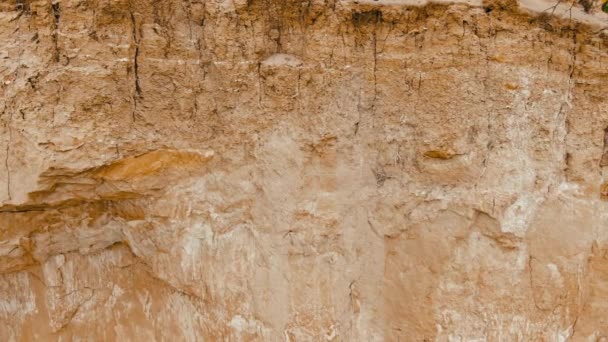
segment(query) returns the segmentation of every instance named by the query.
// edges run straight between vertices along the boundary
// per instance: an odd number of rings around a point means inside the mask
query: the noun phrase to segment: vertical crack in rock
[[[569,338],[571,338],[575,335],[576,331],[576,327],[579,320],[579,316],[577,315],[571,327],[570,335]]]
[[[349,303],[352,311],[355,315],[359,314],[361,310],[359,296],[360,298],[359,292],[356,285],[357,281],[358,280],[352,280],[348,286],[349,290],[349,299],[350,303]]]
[[[276,27],[272,28],[269,35],[276,43],[276,53],[280,53],[283,51],[282,40],[283,28],[282,15],[284,10],[281,4],[280,8],[278,4],[283,2],[279,1],[274,3],[274,10],[276,11],[275,22]]]
[[[377,89],[377,62],[378,64],[377,56],[378,52],[377,47],[377,35],[378,25],[382,20],[382,12],[378,10],[375,10],[371,12],[373,19],[373,34],[372,38],[373,50],[373,72],[374,92],[372,102],[372,110],[375,109],[378,92]]]
[[[358,92],[357,105],[356,105],[358,117],[356,122],[355,123],[355,127],[354,134],[357,135],[359,130],[362,116],[361,113],[361,95],[362,89],[363,88],[359,87]]]
[[[258,82],[258,96],[257,100],[259,109],[264,109],[264,107],[262,103],[263,95],[263,78],[261,74],[261,67],[262,63],[258,61],[256,72],[257,70]]]
[[[583,299],[581,295],[582,291],[580,284],[577,284],[578,304],[578,311],[569,329],[570,331],[569,338],[573,338],[576,333],[577,324],[579,323],[579,319],[582,313],[586,306],[587,305],[586,300]]]
[[[532,255],[529,255],[528,260],[528,273],[531,292],[531,297],[533,302],[536,309],[542,311],[542,309],[539,305],[536,298],[534,282],[532,265],[533,257]]]
[[[375,22],[374,25],[372,42],[373,46],[373,75],[374,89],[374,93],[372,103],[372,109],[374,109],[376,105],[377,95],[377,41],[377,22]]]
[[[52,31],[52,41],[54,50],[53,55],[53,62],[59,62],[60,52],[59,54],[58,39],[58,33],[61,15],[61,11],[59,2],[55,0],[51,1],[51,8],[53,16]]]
[[[138,102],[141,98],[141,89],[139,75],[139,65],[138,67],[139,52],[140,38],[137,32],[136,18],[132,10],[130,10],[130,17],[132,29],[132,39],[135,46],[133,56],[133,62],[134,84],[133,103],[132,120],[135,121]]]
[[[562,168],[562,173],[565,180],[567,180],[567,175],[570,159],[567,146],[567,137],[569,133],[569,124],[568,111],[571,106],[572,94],[574,86],[574,74],[576,69],[577,57],[577,31],[573,29],[572,44],[572,49],[570,49],[571,63],[568,74],[568,81],[567,88],[564,100],[562,102],[558,111],[556,126],[554,136],[555,140],[560,141],[561,145],[563,165]],[[559,133],[560,137],[555,137]]]
[[[596,242],[592,242],[590,254],[584,263],[579,265],[577,272],[577,296],[578,308],[573,321],[569,328],[569,334],[568,338],[573,338],[577,331],[577,326],[580,320],[579,320],[585,309],[587,307],[588,301],[583,292],[583,285],[581,285],[580,280],[581,274],[585,274],[587,272],[591,273],[593,269],[590,269],[590,263],[594,255],[596,255],[599,251]]]
[[[494,111],[490,109],[486,111],[486,126],[488,138],[485,147],[484,156],[482,162],[482,169],[476,183],[475,181],[475,188],[477,188],[481,180],[484,176],[488,167],[489,160],[492,155],[492,151],[494,144],[495,135],[493,131],[494,129],[494,123],[496,119],[494,116]],[[480,83],[482,87],[484,99],[488,98],[488,81],[492,75],[490,71],[490,58],[488,50],[488,42],[484,43],[479,35],[476,35],[478,42],[479,49],[485,61],[483,69],[484,75]],[[494,202],[493,200],[492,210],[492,214],[494,214]],[[492,9],[486,11],[486,13],[490,13]]]
[[[568,105],[572,105],[570,103],[572,96],[573,89],[575,85],[574,80],[574,75],[576,68],[578,54],[577,56],[578,49],[577,44],[578,44],[577,37],[577,32],[576,29],[573,33],[573,47],[571,51],[572,59],[572,63],[571,68],[569,73],[568,86],[568,91],[566,100],[568,101]],[[565,130],[563,139],[564,149],[566,152],[566,140],[569,133],[569,128],[568,113],[566,112],[564,116],[564,130]]]
[[[283,51],[282,42],[282,24],[280,20],[279,20],[277,28],[277,37],[276,41],[277,47],[277,53],[281,53]]]
[[[11,172],[9,162],[9,160],[11,152],[12,138],[12,130],[11,125],[13,116],[12,111],[9,117],[7,125],[8,133],[8,141],[6,147],[6,153],[5,160],[4,160],[7,176],[7,183],[6,190],[9,201],[12,200],[11,187]]]
[[[296,89],[295,100],[298,112],[301,113],[302,107],[300,99],[301,89],[301,84],[302,70],[300,69],[297,70],[298,74],[297,73]]]
[[[377,77],[378,69],[378,29],[383,17],[381,10],[376,9],[365,11],[356,11],[351,14],[351,22],[360,39],[363,37],[363,42],[356,39],[355,43],[363,48],[364,58],[368,61],[368,44],[371,44],[371,84],[365,91],[366,94],[372,92],[370,101],[369,97],[366,97],[364,110],[371,110],[372,118],[372,123],[378,95],[378,81]],[[355,135],[358,133],[361,122],[361,100],[363,87],[360,87],[357,106],[358,118],[355,124]],[[365,69],[365,74],[364,78],[368,79],[369,66],[366,62]],[[344,38],[342,35],[342,40],[344,43]]]

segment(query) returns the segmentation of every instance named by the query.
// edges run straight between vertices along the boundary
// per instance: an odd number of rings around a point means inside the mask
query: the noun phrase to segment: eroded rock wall
[[[526,11],[515,2],[434,4],[418,7],[398,1],[281,0],[8,0],[0,4],[0,165],[0,339],[4,341],[54,340],[263,341],[594,341],[608,335],[606,292],[608,282],[607,128],[608,37],[597,12],[591,21]]]

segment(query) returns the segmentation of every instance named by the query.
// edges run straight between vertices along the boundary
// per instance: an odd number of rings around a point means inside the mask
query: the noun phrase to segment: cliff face
[[[608,112],[606,97],[608,45],[602,13],[588,14],[567,4],[537,15],[514,3],[411,4],[406,1],[285,0],[6,0],[0,6],[0,340],[377,341],[533,341],[596,341],[608,334],[608,204]]]

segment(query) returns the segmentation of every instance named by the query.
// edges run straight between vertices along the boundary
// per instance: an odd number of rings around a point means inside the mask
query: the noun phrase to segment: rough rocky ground
[[[433,3],[407,1],[277,0],[3,0],[0,7],[0,341],[58,340],[153,341],[602,341],[608,334],[608,149],[608,36],[606,16],[565,2],[552,9],[550,1]]]

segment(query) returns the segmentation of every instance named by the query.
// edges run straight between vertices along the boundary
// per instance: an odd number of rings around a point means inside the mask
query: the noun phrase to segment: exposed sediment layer
[[[321,341],[534,341],[594,341],[608,334],[606,292],[608,288],[608,201],[608,111],[606,103],[608,53],[607,18],[595,8],[588,12],[579,4],[534,1],[433,3],[404,1],[152,0],[13,0],[0,3],[0,260],[0,340],[136,340]]]

